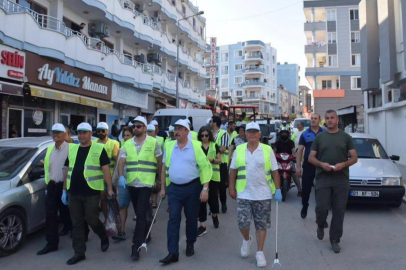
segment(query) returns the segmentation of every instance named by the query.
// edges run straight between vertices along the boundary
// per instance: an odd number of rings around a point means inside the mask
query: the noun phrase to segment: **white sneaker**
[[[243,243],[241,247],[240,253],[242,257],[248,257],[250,253],[250,245],[252,241],[252,237],[250,236],[249,240],[247,242],[244,238],[243,241]]]
[[[267,265],[267,261],[266,261],[264,253],[261,251],[262,252],[257,252],[256,255],[257,267],[266,267]]]

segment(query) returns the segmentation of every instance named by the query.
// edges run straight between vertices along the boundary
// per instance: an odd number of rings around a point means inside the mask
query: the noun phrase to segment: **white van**
[[[203,125],[204,127],[207,123],[207,120],[213,116],[212,111],[203,109],[161,109],[156,111],[153,117],[154,120],[158,121],[159,129],[167,131],[170,125],[174,125],[179,119],[189,119],[192,125],[193,125],[194,131],[198,132]]]

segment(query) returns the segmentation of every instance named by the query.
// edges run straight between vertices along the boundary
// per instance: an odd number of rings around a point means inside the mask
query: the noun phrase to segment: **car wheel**
[[[391,205],[392,207],[397,208],[398,208],[402,205],[403,201],[403,200],[398,201],[400,202],[392,203]]]
[[[5,256],[10,255],[16,252],[21,246],[24,241],[26,234],[26,221],[24,216],[20,211],[16,209],[11,208],[4,211],[0,216],[0,256]]]

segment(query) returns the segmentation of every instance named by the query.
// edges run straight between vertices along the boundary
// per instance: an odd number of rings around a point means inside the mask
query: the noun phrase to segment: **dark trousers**
[[[316,170],[315,166],[308,162],[308,159],[305,159],[302,166],[303,170],[302,181],[302,204],[305,208],[309,206],[309,200],[311,192],[315,177]]]
[[[219,185],[220,201],[223,205],[224,204],[227,202],[227,196],[228,178],[228,165],[225,163],[221,163],[220,166],[220,183]]]
[[[218,214],[219,212],[219,203],[218,198],[219,182],[214,181],[210,181],[209,184],[209,194],[208,203],[212,214]],[[199,221],[204,223],[207,219],[207,202],[203,203],[202,201],[200,205],[199,216]]]
[[[200,194],[202,187],[199,179],[192,181],[190,185],[179,186],[172,183],[167,187],[169,210],[169,218],[167,230],[167,247],[170,254],[179,255],[179,239],[182,207],[184,208],[184,212],[186,219],[186,233],[187,243],[193,244],[196,240],[197,236],[198,216],[200,204]]]
[[[62,222],[66,230],[71,230],[72,226],[72,222],[71,220],[68,206],[64,205],[61,200],[63,187],[63,182],[57,183],[51,180],[47,186],[46,207],[46,236],[47,246],[54,247],[58,247],[59,242],[58,219],[58,210]]]
[[[148,231],[149,227],[151,221],[148,222],[147,216],[151,214],[151,207],[149,201],[152,191],[152,189],[148,187],[137,188],[135,187],[128,187],[133,206],[137,219],[134,233],[133,238],[133,247],[137,248],[141,246],[145,239],[146,233]]]
[[[326,221],[329,209],[332,208],[332,217],[330,227],[330,241],[339,243],[343,233],[343,225],[345,212],[348,199],[349,189],[348,179],[346,179],[346,184],[335,185],[319,187],[316,186],[316,222],[320,227],[324,225]]]
[[[84,255],[86,251],[85,236],[86,229],[85,228],[85,219],[88,225],[90,226],[94,233],[98,235],[101,240],[105,239],[107,236],[104,225],[99,218],[99,207],[100,195],[86,196],[77,196],[68,194],[69,208],[71,215],[73,226],[73,239],[72,243],[75,254]]]

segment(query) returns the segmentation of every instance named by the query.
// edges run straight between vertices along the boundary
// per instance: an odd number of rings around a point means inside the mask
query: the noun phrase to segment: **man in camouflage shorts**
[[[240,251],[242,257],[248,257],[250,253],[250,245],[252,241],[250,234],[250,228],[251,220],[253,217],[255,226],[257,238],[257,248],[256,258],[258,267],[265,267],[267,263],[263,252],[266,235],[266,230],[271,227],[271,201],[274,196],[276,201],[281,202],[282,198],[280,188],[280,178],[278,172],[278,168],[276,159],[271,147],[260,143],[261,134],[259,125],[253,122],[246,125],[246,136],[248,143],[239,145],[234,153],[230,167],[229,191],[231,198],[237,199],[237,213],[238,225],[243,236],[243,243]],[[238,178],[238,184],[235,183]],[[273,190],[275,193],[273,197]]]

